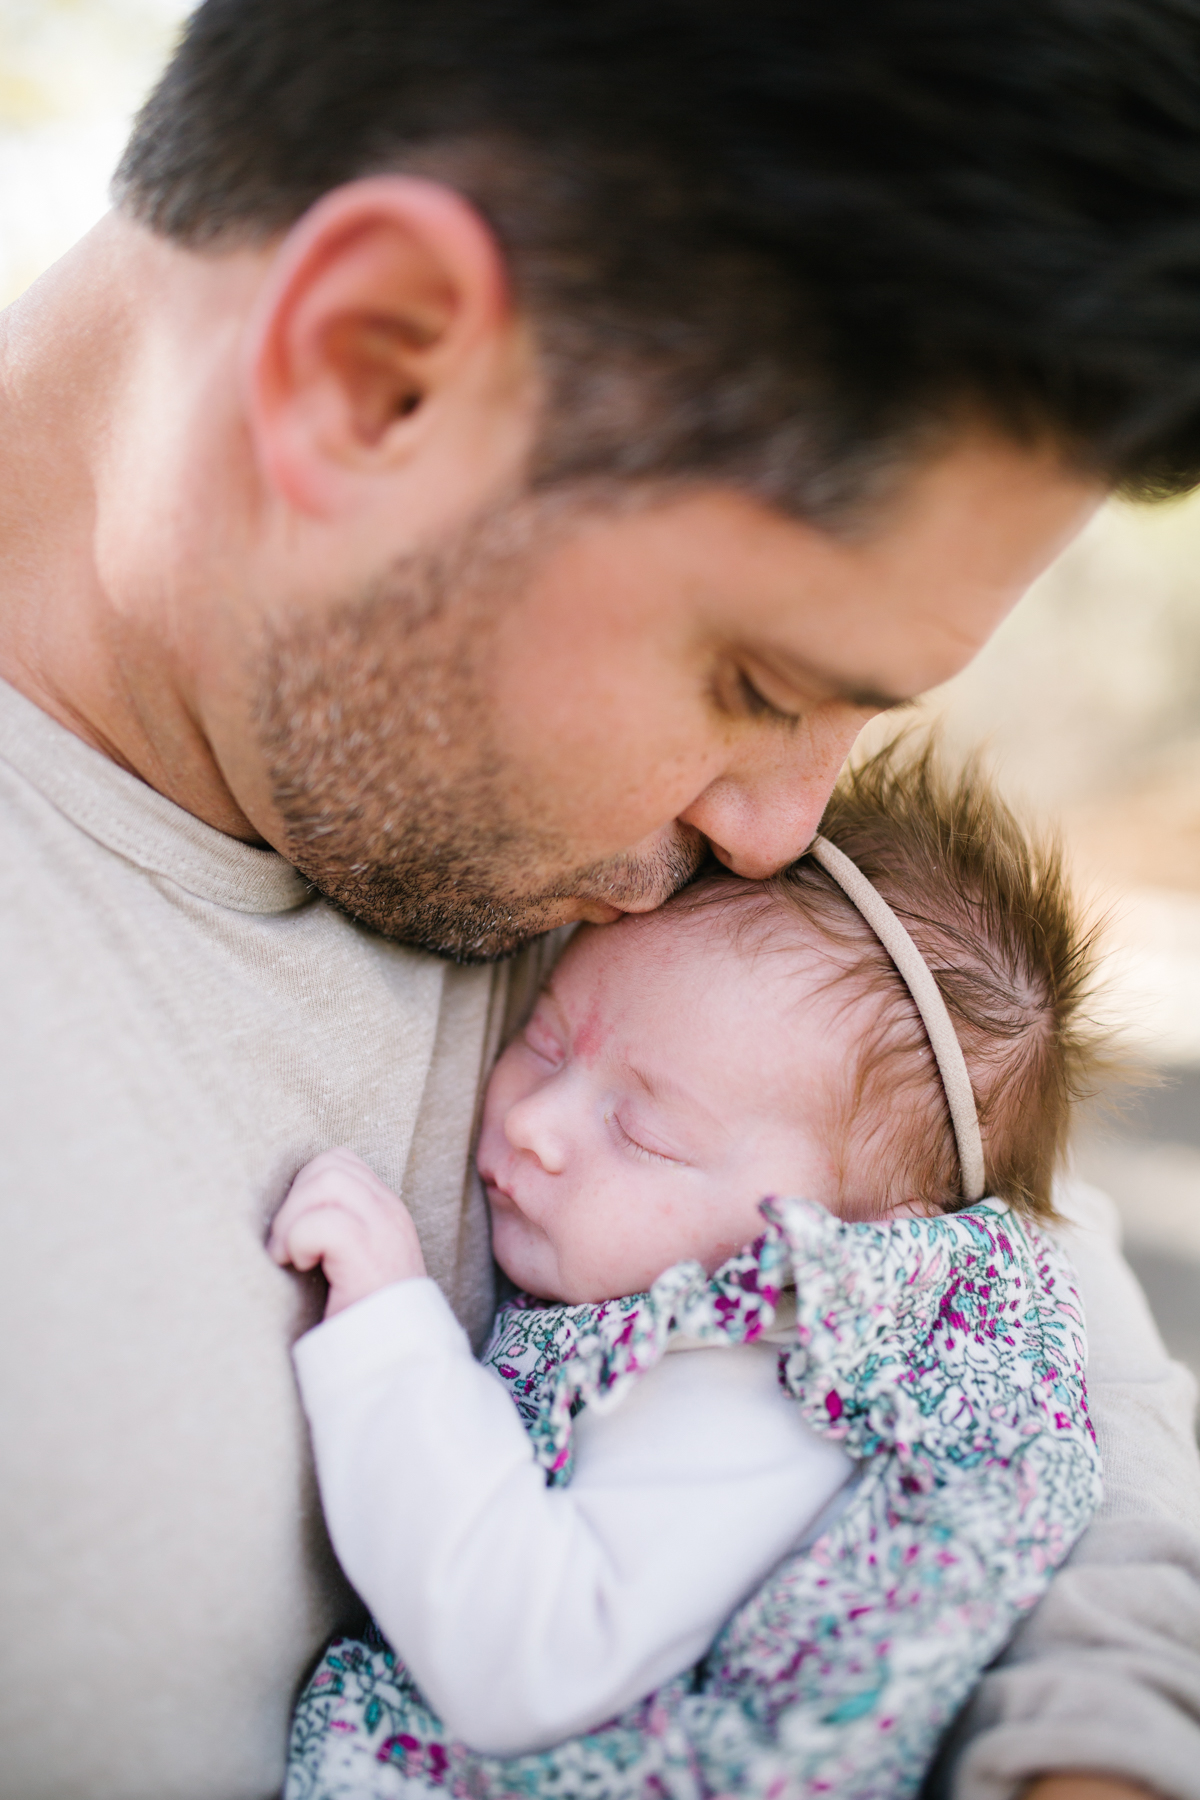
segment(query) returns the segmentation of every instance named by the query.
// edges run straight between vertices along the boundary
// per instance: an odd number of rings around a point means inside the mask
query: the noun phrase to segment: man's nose
[[[564,1173],[568,1158],[568,1139],[562,1116],[561,1096],[557,1091],[560,1076],[545,1082],[510,1106],[504,1120],[505,1136],[512,1147],[533,1157],[547,1173],[556,1174]]]
[[[817,709],[790,732],[759,733],[678,818],[701,832],[720,861],[738,875],[762,880],[795,860],[811,841],[843,764],[870,713],[864,709],[838,703]]]

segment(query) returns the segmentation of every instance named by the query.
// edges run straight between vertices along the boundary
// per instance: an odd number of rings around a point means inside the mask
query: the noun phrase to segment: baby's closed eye
[[[631,1154],[639,1158],[666,1165],[682,1166],[684,1159],[654,1148],[643,1140],[642,1136],[634,1134],[638,1128],[631,1129],[614,1113],[611,1118],[619,1136]]]
[[[561,1065],[565,1058],[565,1048],[561,1040],[545,1021],[536,1014],[530,1020],[522,1034],[523,1043],[538,1059],[554,1067]]]

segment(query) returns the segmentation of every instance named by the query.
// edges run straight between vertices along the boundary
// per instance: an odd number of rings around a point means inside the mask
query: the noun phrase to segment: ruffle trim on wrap
[[[1063,1254],[996,1200],[949,1215],[880,1223],[850,1223],[803,1199],[769,1200],[761,1205],[768,1230],[709,1278],[698,1263],[684,1262],[666,1271],[647,1293],[581,1306],[547,1306],[523,1296],[502,1308],[482,1359],[508,1383],[543,1468],[557,1481],[569,1480],[573,1419],[584,1406],[610,1411],[680,1334],[701,1343],[751,1344],[771,1330],[783,1290],[795,1286],[795,1344],[781,1356],[780,1379],[813,1426],[861,1461],[887,1451],[926,1486],[939,1456],[966,1467],[991,1458],[1009,1459],[1054,1416],[1056,1431],[1081,1430],[1095,1439],[1087,1411],[1082,1310]]]

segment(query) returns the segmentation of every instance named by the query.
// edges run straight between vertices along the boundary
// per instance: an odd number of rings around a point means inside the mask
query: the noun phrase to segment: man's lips
[[[613,924],[624,915],[625,909],[619,908],[609,903],[596,900],[585,900],[578,902],[579,921],[600,925]]]

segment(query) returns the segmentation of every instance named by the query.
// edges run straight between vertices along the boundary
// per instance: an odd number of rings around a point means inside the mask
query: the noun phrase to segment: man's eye
[[[771,718],[791,724],[797,724],[801,714],[781,708],[767,697],[744,670],[738,669],[739,688],[746,710],[751,716]]]

